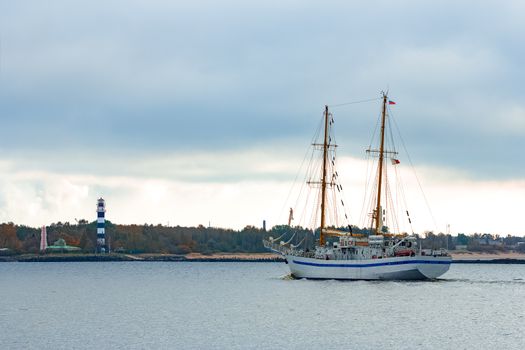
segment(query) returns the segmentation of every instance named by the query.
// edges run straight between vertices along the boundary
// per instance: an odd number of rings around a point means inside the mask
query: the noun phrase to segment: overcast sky
[[[121,223],[208,224],[238,228],[267,220],[270,225],[281,223],[287,194],[325,105],[378,97],[386,88],[397,103],[393,112],[418,171],[440,231],[450,222],[452,231],[525,234],[520,223],[525,193],[525,101],[523,91],[525,52],[525,5],[520,1],[181,1],[2,1],[0,7],[0,220],[35,225],[78,218],[94,219],[95,198],[103,195],[108,201],[108,219]],[[352,173],[362,171],[361,161],[380,107],[374,102],[334,108],[341,156]],[[435,229],[434,219],[419,220],[419,230]],[[349,187],[357,192],[362,184],[347,175]],[[358,213],[360,200],[352,203]]]

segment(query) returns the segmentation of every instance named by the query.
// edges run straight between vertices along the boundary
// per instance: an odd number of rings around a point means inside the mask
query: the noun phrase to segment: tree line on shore
[[[227,253],[258,253],[267,251],[262,244],[263,238],[272,237],[295,244],[301,243],[303,247],[313,248],[320,232],[301,227],[292,227],[285,225],[278,225],[267,231],[253,226],[247,226],[241,230],[199,226],[195,227],[169,226],[145,224],[141,225],[126,225],[116,224],[106,221],[106,241],[111,251],[119,253],[153,253],[182,254],[193,253],[210,254],[222,252]],[[457,247],[471,251],[483,251],[490,252],[514,250],[525,253],[525,243],[518,243],[525,241],[523,237],[482,234],[467,235],[461,234],[454,236],[441,233],[426,232],[421,235],[422,248],[442,248],[454,249]],[[94,253],[96,246],[96,222],[89,222],[85,220],[80,220],[75,224],[57,222],[46,227],[49,245],[62,238],[69,245],[79,247],[84,253]],[[0,248],[15,254],[38,253],[40,245],[40,228],[4,223],[0,225]],[[369,230],[352,227],[354,233],[369,234]]]

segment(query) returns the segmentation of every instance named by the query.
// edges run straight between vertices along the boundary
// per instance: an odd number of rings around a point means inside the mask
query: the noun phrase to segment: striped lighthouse
[[[106,253],[106,248],[105,225],[105,202],[103,198],[99,198],[97,201],[97,253]]]

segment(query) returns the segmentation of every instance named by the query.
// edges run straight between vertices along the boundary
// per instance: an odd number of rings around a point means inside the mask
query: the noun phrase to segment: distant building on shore
[[[79,247],[67,245],[65,240],[61,238],[56,241],[55,241],[53,245],[47,247],[45,251],[52,252],[63,252],[61,253],[70,252],[77,252],[81,250]]]
[[[0,248],[0,256],[7,255],[11,255],[15,253],[10,249],[8,248]]]
[[[485,234],[481,236],[483,237],[477,239],[479,245],[486,246],[503,247],[504,245],[503,238],[493,239],[491,235],[487,234]]]

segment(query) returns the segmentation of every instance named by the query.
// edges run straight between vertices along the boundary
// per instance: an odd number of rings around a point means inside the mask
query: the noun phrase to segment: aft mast
[[[376,206],[375,215],[375,233],[380,234],[381,229],[380,224],[381,220],[380,219],[382,215],[381,204],[382,180],[383,171],[384,155],[384,147],[385,131],[386,113],[387,95],[383,92],[383,101],[381,123],[381,135],[379,155],[378,174],[377,202]]]
[[[328,121],[329,117],[328,106],[325,106],[325,122],[324,131],[323,154],[322,176],[321,185],[321,213],[320,236],[319,245],[324,247],[325,243],[324,231],[326,223],[325,221],[326,199],[326,176],[327,172],[328,150],[328,128],[329,124]]]

